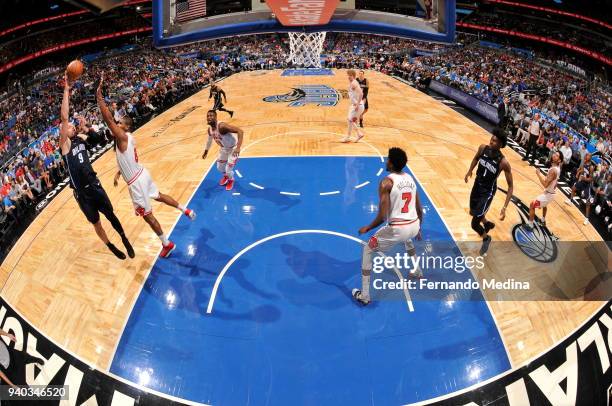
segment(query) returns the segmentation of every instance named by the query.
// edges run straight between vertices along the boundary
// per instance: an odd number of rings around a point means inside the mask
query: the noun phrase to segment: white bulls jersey
[[[392,180],[393,184],[390,194],[390,205],[388,221],[391,224],[404,221],[412,221],[417,219],[418,217],[416,210],[416,195],[417,191],[416,184],[412,176],[404,172],[400,174],[394,173],[389,174],[388,178]]]
[[[556,188],[560,173],[560,167],[558,166],[553,166],[549,169],[549,173],[553,172],[556,176],[554,180],[550,183],[548,187],[544,188],[546,193],[554,194],[556,190]]]
[[[138,155],[137,155],[134,137],[130,132],[126,133],[128,140],[126,151],[122,152],[117,147],[116,152],[116,156],[120,172],[121,172],[122,176],[128,185],[133,183],[143,171],[143,166],[138,163]]]
[[[210,138],[211,136],[219,146],[223,148],[234,148],[237,143],[237,134],[229,132],[224,134],[220,134],[219,127],[220,123],[217,124],[215,128],[209,126],[208,133]]]
[[[357,105],[364,102],[363,101],[362,99],[359,95],[358,89],[362,89],[361,88],[359,84],[356,80],[354,80],[350,83],[348,91],[349,99],[350,100],[352,105]]]

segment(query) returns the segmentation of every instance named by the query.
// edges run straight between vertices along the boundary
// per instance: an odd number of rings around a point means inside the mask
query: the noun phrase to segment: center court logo
[[[521,222],[513,227],[512,232],[513,240],[522,252],[533,260],[543,263],[550,263],[556,260],[558,253],[557,239],[545,225],[540,224],[536,221],[534,224],[533,231],[529,231],[525,226],[529,216],[529,207],[513,195],[511,201],[514,203],[521,218]],[[498,187],[499,190],[506,194],[508,193],[503,189]]]
[[[292,91],[285,94],[268,96],[263,98],[263,101],[274,103],[288,103],[288,106],[293,107],[301,107],[307,104],[313,104],[317,106],[332,107],[337,105],[340,100],[340,93],[333,88],[325,85],[301,85],[292,89]]]

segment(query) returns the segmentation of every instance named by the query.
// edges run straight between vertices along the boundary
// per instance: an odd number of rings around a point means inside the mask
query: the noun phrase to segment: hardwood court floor
[[[477,237],[471,229],[468,205],[471,185],[464,184],[463,177],[479,144],[489,142],[489,134],[461,115],[434,99],[392,78],[376,72],[367,72],[371,82],[370,111],[366,117],[367,143],[343,145],[337,141],[346,129],[347,100],[341,100],[336,107],[288,107],[286,103],[268,103],[261,100],[266,96],[289,93],[297,85],[320,84],[346,90],[347,80],[343,70],[334,76],[304,77],[280,77],[281,71],[239,73],[220,83],[228,96],[227,107],[236,110],[235,119],[220,112],[220,118],[245,129],[244,156],[355,155],[376,155],[374,147],[384,155],[390,146],[402,146],[409,153],[409,165],[431,197],[457,241],[476,241]],[[37,218],[18,242],[1,266],[2,296],[46,335],[91,363],[108,370],[125,322],[156,257],[160,245],[158,239],[145,223],[134,215],[125,182],[113,188],[112,178],[117,166],[112,150],[99,159],[94,166],[136,251],[135,260],[118,261],[98,239],[79,209],[69,189],[62,191]],[[210,105],[208,91],[204,90],[153,119],[135,133],[140,160],[150,171],[160,190],[183,202],[187,201],[216,157],[216,145],[205,161],[201,159],[206,131],[205,114]],[[602,306],[602,302],[565,301],[561,302],[491,301],[490,306],[515,366],[544,351],[569,333]],[[592,226],[582,226],[583,217],[576,208],[564,205],[560,195],[549,208],[549,228],[565,241],[602,241]],[[540,283],[547,267],[526,258],[516,247],[491,252],[486,263],[494,274],[511,275]],[[516,196],[528,204],[541,190],[533,169],[522,162],[517,154],[508,149],[504,151],[513,168]],[[511,228],[521,220],[511,204],[504,222],[497,221],[491,236],[498,241],[512,241]],[[179,216],[179,212],[155,202],[154,211],[167,234]],[[582,287],[601,270],[601,263],[590,264],[591,258],[571,255],[574,260],[589,264],[590,273],[581,280],[570,279]],[[497,217],[505,195],[498,193],[489,212],[492,219]],[[122,245],[107,221],[102,220],[113,242]],[[502,174],[499,185],[506,187]]]

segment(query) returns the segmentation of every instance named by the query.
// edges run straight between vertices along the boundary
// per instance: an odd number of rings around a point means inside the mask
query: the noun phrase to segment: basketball
[[[73,61],[69,63],[66,70],[68,77],[69,80],[72,81],[76,80],[82,75],[84,71],[84,67],[83,63],[79,60],[73,60]]]

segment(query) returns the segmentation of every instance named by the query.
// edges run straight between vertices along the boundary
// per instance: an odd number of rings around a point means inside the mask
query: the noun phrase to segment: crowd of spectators
[[[431,52],[435,52],[446,49],[448,45],[401,38],[394,38],[361,34],[338,34],[328,33],[324,46],[323,60],[326,67],[335,68],[357,67],[367,69],[383,70],[387,61],[396,60],[413,52],[417,49]]]
[[[532,115],[532,112],[541,112],[560,131],[567,126],[592,143],[601,138],[609,142],[611,137],[610,126],[612,101],[610,92],[601,86],[593,86],[580,79],[558,70],[531,61],[520,54],[479,46],[471,46],[428,57],[417,58],[411,63],[404,62],[398,67],[410,76],[430,74],[438,81],[457,88],[489,104],[500,104],[508,96],[510,115],[514,118],[522,114]]]
[[[418,49],[433,52],[446,49],[449,45],[406,39],[394,38],[361,34],[349,34],[327,33],[323,48],[322,61],[325,66],[331,68],[341,68],[351,66],[358,66],[364,68],[382,68],[384,62],[401,55],[408,55],[411,50]],[[290,47],[288,35],[270,34],[253,37],[237,37],[208,41],[204,43],[186,45],[174,49],[175,52],[186,53],[198,52],[206,57],[210,57],[217,62],[224,62],[239,70],[266,69],[282,68],[288,66],[288,58]],[[257,37],[256,41],[250,40]]]
[[[458,88],[488,103],[495,104],[504,103],[513,137],[529,149],[531,159],[546,162],[554,151],[561,152],[566,162],[563,174],[567,182],[574,183],[576,173],[585,160],[587,143],[593,144],[601,157],[610,156],[612,151],[610,128],[611,120],[611,93],[602,87],[589,87],[581,80],[531,61],[523,55],[475,45],[459,47],[355,34],[333,34],[328,37],[324,46],[324,64],[331,67],[352,67],[369,68],[404,77],[423,89],[433,79]],[[88,67],[87,72],[75,86],[72,101],[73,110],[86,117],[93,131],[106,131],[94,106],[93,89],[101,71],[107,72],[112,98],[119,101],[112,106],[117,117],[128,114],[139,124],[206,85],[212,76],[225,76],[237,71],[286,67],[289,47],[287,38],[276,34],[267,35],[223,39],[175,48],[170,51],[157,51],[146,44],[134,51],[95,61]],[[65,177],[63,163],[57,149],[57,131],[48,131],[58,124],[61,83],[61,72],[0,102],[0,192],[2,217],[17,223],[33,209],[38,199]],[[610,216],[609,205],[612,188],[609,170],[602,159],[592,183],[603,216]],[[530,131],[538,121],[539,131],[534,143]],[[414,56],[413,49],[428,51],[428,56]]]
[[[605,35],[599,35],[590,30],[586,30],[574,25],[562,24],[555,20],[549,20],[542,18],[526,18],[524,14],[506,13],[495,13],[475,12],[463,19],[462,22],[476,24],[508,30],[521,32],[553,39],[568,43],[598,52],[606,55],[610,55],[610,44],[609,37]]]
[[[93,19],[87,22],[87,29],[83,30],[81,26],[73,26],[69,24],[63,28],[50,29],[28,35],[27,37],[7,42],[0,43],[0,66],[1,66],[19,57],[31,54],[51,47],[57,44],[88,38],[100,35],[109,34],[122,31],[149,26],[149,23],[137,15],[133,14],[127,14],[116,18],[114,17],[109,17],[98,19]]]

